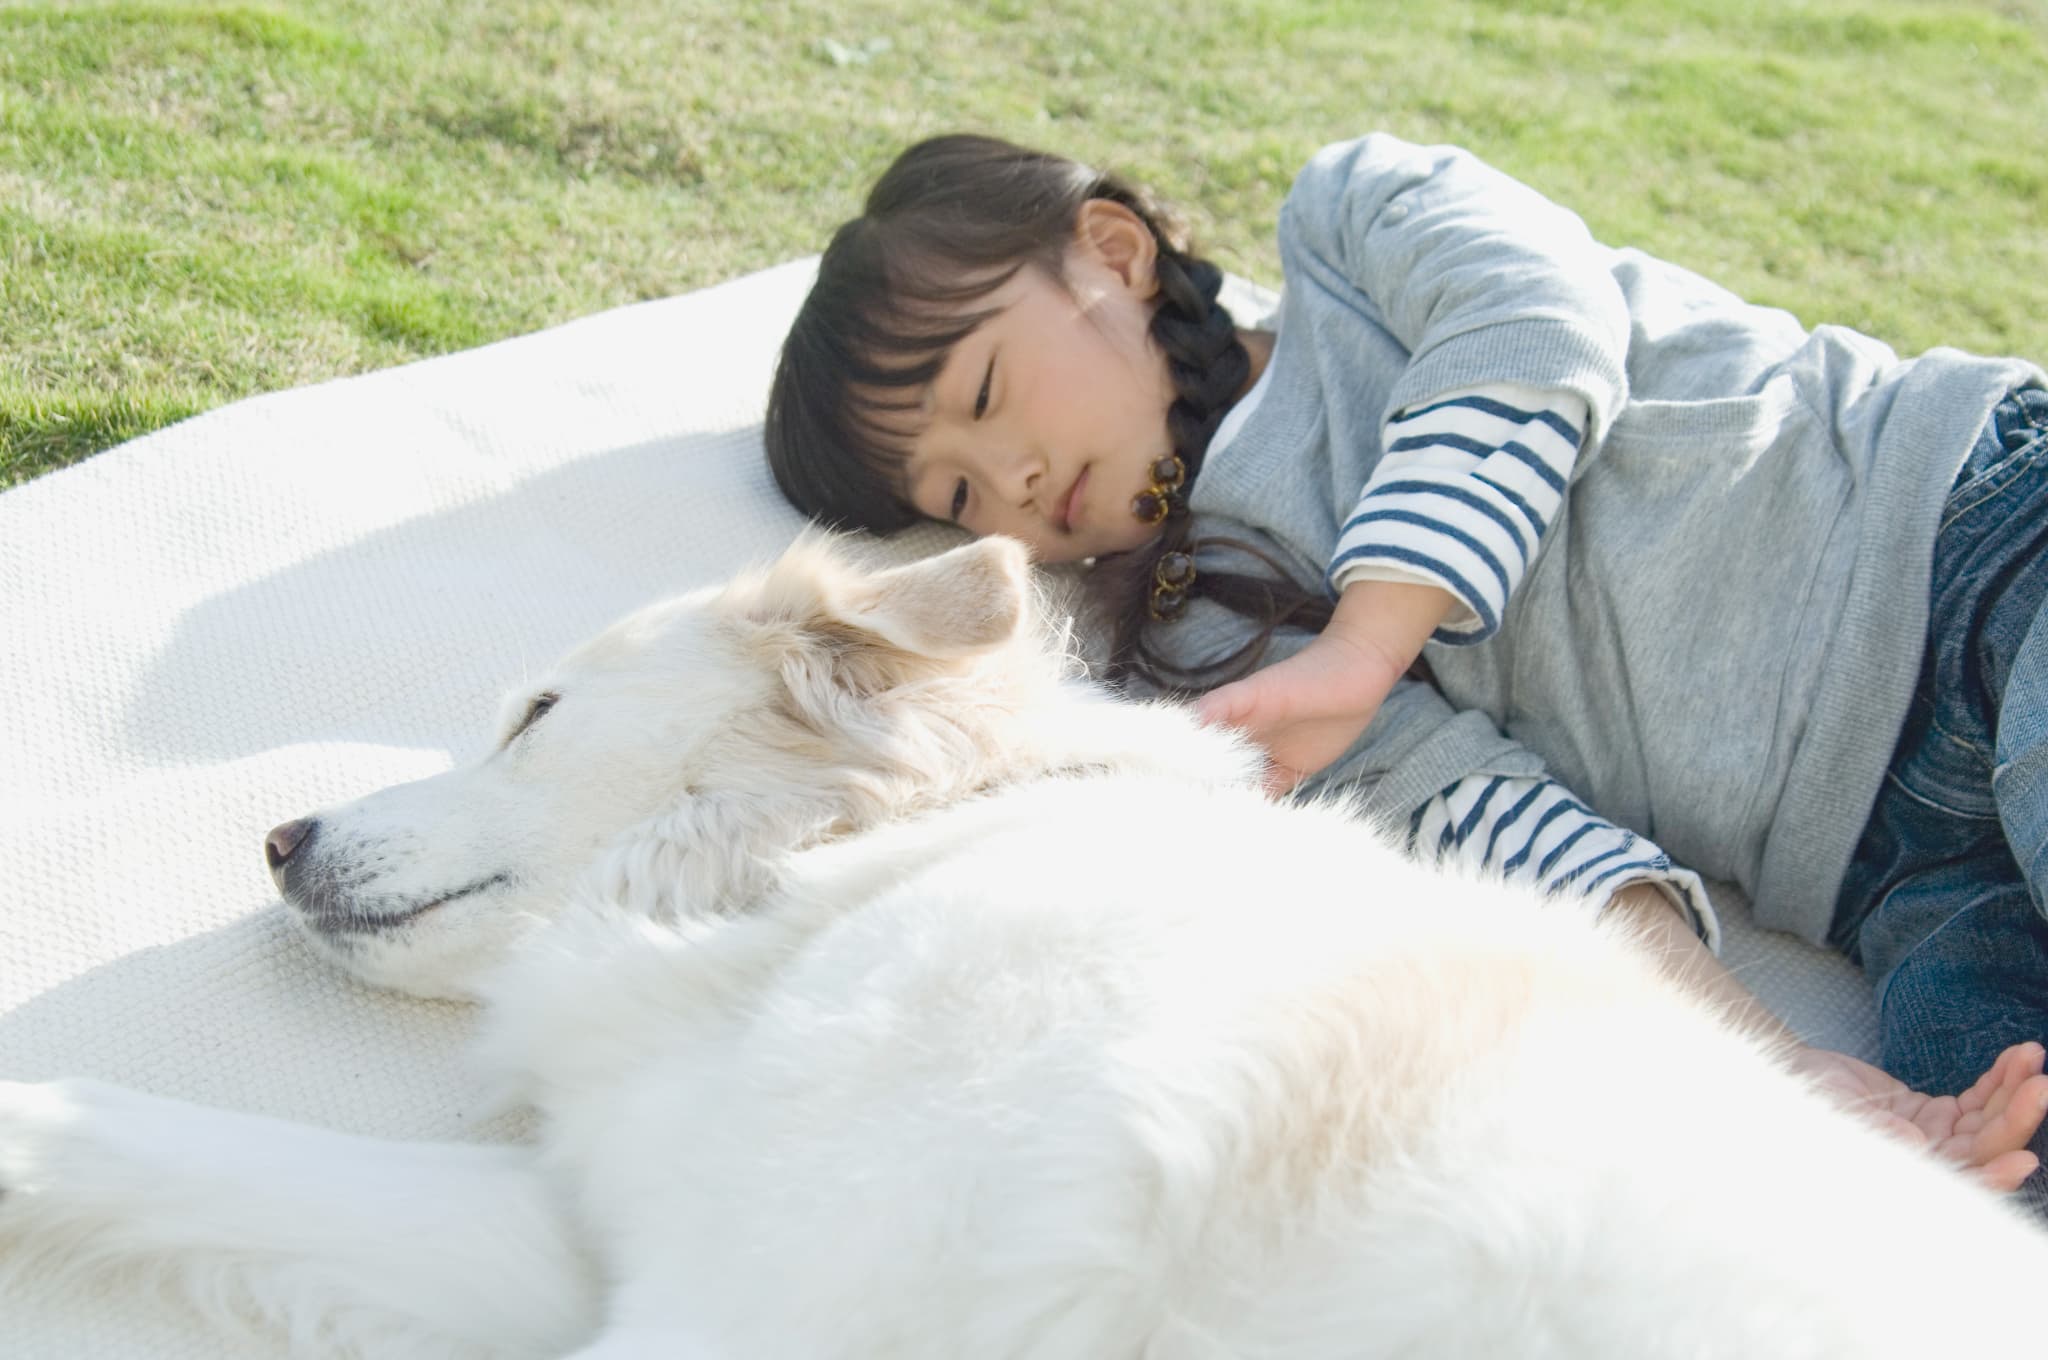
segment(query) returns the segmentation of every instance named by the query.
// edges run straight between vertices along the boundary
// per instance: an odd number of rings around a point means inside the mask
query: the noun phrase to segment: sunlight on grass
[[[0,3],[0,486],[236,397],[472,345],[617,304],[686,290],[816,249],[891,153],[916,136],[954,127],[983,128],[1118,166],[1180,202],[1212,253],[1240,272],[1277,282],[1271,223],[1293,173],[1314,147],[1373,127],[1467,145],[1579,210],[1605,239],[1647,248],[1805,318],[1855,324],[1908,351],[1937,343],[2048,355],[2048,178],[2034,149],[2048,120],[2048,1],[1458,0],[1443,4],[1260,0],[1192,7],[1069,0],[994,3],[621,0],[569,7],[529,0],[308,0],[287,4]]]

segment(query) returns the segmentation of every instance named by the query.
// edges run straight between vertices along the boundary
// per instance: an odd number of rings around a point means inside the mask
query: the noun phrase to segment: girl
[[[1906,362],[1872,339],[1747,304],[1680,268],[1594,242],[1579,219],[1461,152],[1374,135],[1317,154],[1282,206],[1279,235],[1286,285],[1272,331],[1240,329],[1217,301],[1220,271],[1192,255],[1162,208],[1119,178],[987,138],[941,137],[905,151],[830,245],[780,358],[765,433],[777,484],[808,515],[885,534],[925,517],[1025,539],[1046,562],[1085,561],[1117,679],[1204,697],[1204,712],[1261,740],[1283,779],[1358,785],[1371,811],[1398,819],[1414,848],[1640,914],[1694,983],[1741,1006],[1745,993],[1711,963],[1715,923],[1698,879],[1664,854],[1743,886],[1764,922],[1834,944],[1860,960],[1879,990],[1886,1074],[1841,1056],[1800,1049],[1801,1064],[2002,1186],[2019,1184],[2047,1153],[2048,921],[2048,626],[2033,628],[2048,582],[2048,392],[2035,365],[1939,350]],[[1784,1034],[1751,1004],[1750,1024]]]

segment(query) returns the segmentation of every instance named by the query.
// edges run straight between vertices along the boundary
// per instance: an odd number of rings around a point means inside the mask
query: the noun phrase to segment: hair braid
[[[1330,603],[1301,589],[1267,553],[1236,538],[1195,538],[1185,504],[1214,434],[1250,377],[1251,360],[1228,310],[1218,300],[1224,274],[1215,264],[1175,248],[1155,226],[1158,249],[1155,269],[1161,295],[1149,332],[1166,357],[1175,397],[1166,414],[1171,446],[1188,472],[1159,538],[1145,547],[1098,563],[1091,585],[1110,629],[1109,671],[1112,679],[1139,678],[1170,692],[1210,687],[1249,672],[1260,662],[1273,631],[1287,622],[1318,630],[1329,620]],[[1203,550],[1238,550],[1266,568],[1258,575],[1219,571],[1211,560],[1197,574],[1191,595],[1209,598],[1259,623],[1261,630],[1236,650],[1218,658],[1175,662],[1148,644],[1154,568],[1170,552],[1194,554]]]
[[[1155,309],[1149,330],[1166,357],[1176,398],[1167,412],[1168,433],[1176,454],[1181,457],[1192,480],[1224,415],[1240,393],[1250,373],[1250,358],[1228,311],[1216,302],[1224,276],[1214,264],[1162,247],[1155,267],[1162,299]]]

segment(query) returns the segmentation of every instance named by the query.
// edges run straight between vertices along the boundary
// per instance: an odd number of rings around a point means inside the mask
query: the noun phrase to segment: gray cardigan
[[[1445,393],[1499,380],[1572,391],[1588,403],[1590,424],[1565,503],[1493,639],[1469,647],[1430,643],[1425,654],[1443,694],[1404,683],[1353,750],[1322,778],[1361,786],[1375,812],[1398,819],[1467,775],[1549,773],[1607,817],[1657,841],[1679,862],[1746,888],[1762,921],[1819,940],[1903,719],[1923,648],[1932,542],[1945,492],[1992,407],[2011,387],[2044,379],[2034,364],[1940,349],[1903,362],[1884,344],[1837,326],[1806,330],[1787,312],[1750,305],[1684,269],[1595,242],[1579,219],[1463,152],[1374,135],[1321,151],[1299,176],[1280,214],[1284,279],[1272,384],[1237,436],[1204,467],[1190,497],[1201,531],[1245,535],[1268,546],[1302,584],[1318,590],[1339,529],[1380,455],[1380,431],[1393,413]],[[1157,638],[1180,657],[1212,656],[1242,636],[1242,622],[1204,606]]]

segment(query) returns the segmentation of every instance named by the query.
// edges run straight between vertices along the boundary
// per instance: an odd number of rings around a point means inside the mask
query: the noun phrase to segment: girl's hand
[[[1266,751],[1272,766],[1267,787],[1283,792],[1329,765],[1349,749],[1455,602],[1449,593],[1431,585],[1366,579],[1346,587],[1323,634],[1296,655],[1208,693],[1197,706],[1203,722],[1238,727]]]
[[[1410,662],[1326,632],[1297,654],[1204,695],[1197,708],[1203,722],[1240,728],[1266,751],[1270,764],[1268,790],[1283,793],[1342,756],[1361,733]]]
[[[1837,1052],[1804,1048],[1793,1057],[1793,1066],[1846,1109],[1959,1167],[1996,1191],[2010,1192],[2039,1165],[2027,1144],[2048,1114],[2048,1076],[2043,1075],[2044,1049],[2041,1043],[2024,1043],[2005,1049],[1988,1072],[1960,1096],[1931,1097],[1915,1091],[1874,1066]]]

